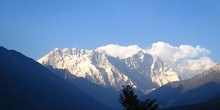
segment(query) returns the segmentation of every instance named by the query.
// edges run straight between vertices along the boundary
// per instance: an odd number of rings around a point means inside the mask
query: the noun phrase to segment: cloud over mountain
[[[152,44],[150,48],[147,48],[143,49],[136,45],[122,46],[116,44],[112,44],[104,46],[102,46],[96,49],[96,50],[103,51],[112,56],[121,58],[122,59],[129,57],[141,50],[145,52],[150,54],[159,56],[161,59],[167,63],[177,71],[180,75],[184,75],[188,78],[193,76],[196,74],[200,73],[205,70],[208,69],[216,63],[209,57],[208,56],[211,52],[211,51],[205,48],[200,46],[182,45],[178,46],[174,46],[168,43],[162,42],[157,42]]]
[[[142,49],[136,45],[122,46],[115,44],[108,44],[110,45],[102,46],[96,49],[98,51],[104,51],[108,54],[114,57],[118,57],[122,59],[128,58],[129,57],[137,53],[138,51],[142,50],[144,49]]]

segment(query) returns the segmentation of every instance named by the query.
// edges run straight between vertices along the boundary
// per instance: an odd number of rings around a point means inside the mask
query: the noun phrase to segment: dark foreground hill
[[[36,110],[34,109],[41,110],[108,110],[109,108],[100,103],[79,89],[68,82],[59,77],[55,75],[43,66],[35,61],[17,52],[12,50],[8,50],[0,46],[0,109],[3,110]]]
[[[181,106],[168,108],[162,109],[163,110],[219,110],[220,108],[220,97],[216,97],[212,99],[201,103],[190,105]]]

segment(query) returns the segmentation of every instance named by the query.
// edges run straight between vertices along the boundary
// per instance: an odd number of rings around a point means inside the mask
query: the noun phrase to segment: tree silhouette
[[[134,91],[132,87],[128,85],[126,86],[123,85],[122,93],[119,95],[119,102],[128,110],[135,110],[138,106],[139,100],[137,99],[137,95],[134,94]]]
[[[157,100],[151,100],[149,99],[142,101],[137,98],[138,96],[134,94],[134,90],[130,85],[124,86],[123,84],[122,88],[123,86],[122,93],[119,95],[119,99],[118,99],[120,103],[124,106],[125,110],[156,110],[158,106],[158,104],[155,104],[155,101]]]

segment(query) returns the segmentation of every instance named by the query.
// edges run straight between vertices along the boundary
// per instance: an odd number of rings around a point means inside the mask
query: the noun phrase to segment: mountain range
[[[142,92],[146,93],[149,91],[159,87],[170,82],[179,81],[180,79],[177,73],[168,65],[162,61],[159,57],[148,54],[142,51],[140,51],[132,56],[124,59],[122,59],[108,55],[105,51],[99,50],[93,50],[75,49],[77,48],[69,49],[68,48],[62,49],[56,48],[40,59],[39,58],[38,62],[45,66],[51,66],[58,69],[67,69],[69,72],[77,77],[81,77],[86,79],[96,84],[101,85],[105,87],[112,87],[117,90],[121,89],[121,85],[132,85],[136,88],[141,90]]]
[[[131,84],[135,89],[139,96],[142,95],[141,99],[156,99],[157,103],[160,103],[160,108],[167,110],[180,110],[184,109],[191,110],[197,109],[202,110],[216,110],[220,109],[220,64],[218,64],[208,70],[189,79],[184,80],[180,80],[178,74],[158,57],[140,51],[132,56],[127,58],[122,59],[108,55],[106,52],[97,50],[69,49],[55,49],[45,56],[36,62],[34,59],[29,58],[14,50],[8,50],[3,47],[0,47],[0,109],[21,110],[25,109],[38,110],[46,110],[50,109],[61,110],[59,109],[90,110],[118,110],[122,109],[118,101],[119,90],[121,85]],[[153,90],[146,95],[141,92],[145,93],[150,90]]]

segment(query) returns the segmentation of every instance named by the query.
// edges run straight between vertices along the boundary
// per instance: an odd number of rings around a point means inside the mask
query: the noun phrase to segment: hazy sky
[[[56,47],[63,48],[67,47],[70,48],[96,49],[96,48],[110,44],[115,44],[124,46],[135,45],[145,49],[152,48],[152,46],[160,41],[171,47],[179,47],[182,45],[189,45],[193,47],[199,46],[209,51],[206,55],[216,62],[220,62],[220,1],[218,0],[0,0],[0,45],[10,49],[17,50],[30,57],[37,60]]]

